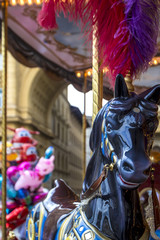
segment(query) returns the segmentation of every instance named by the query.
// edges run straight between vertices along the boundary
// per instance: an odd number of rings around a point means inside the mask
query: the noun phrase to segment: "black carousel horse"
[[[154,134],[158,125],[157,111],[158,109],[157,104],[160,97],[160,84],[138,95],[134,93],[129,93],[126,84],[122,75],[118,75],[116,79],[115,90],[115,98],[107,103],[98,113],[95,120],[90,138],[90,146],[93,153],[92,157],[87,168],[82,190],[81,199],[61,180],[56,180],[55,187],[49,193],[46,199],[34,207],[26,222],[26,235],[29,240],[38,239],[49,240],[53,239],[58,240],[80,240],[78,239],[89,240],[93,239],[98,240],[102,239],[123,240],[145,240],[149,239],[149,231],[141,212],[139,197],[137,189],[148,178],[151,164],[149,156],[153,141]]]

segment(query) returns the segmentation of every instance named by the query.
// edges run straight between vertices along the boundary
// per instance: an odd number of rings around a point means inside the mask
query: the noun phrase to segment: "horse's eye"
[[[111,129],[111,125],[109,124],[107,124],[107,132],[109,132],[113,129]]]

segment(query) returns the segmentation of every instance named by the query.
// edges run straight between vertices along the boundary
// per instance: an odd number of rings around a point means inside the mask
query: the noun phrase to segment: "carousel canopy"
[[[72,83],[78,90],[83,91],[83,75],[84,71],[89,71],[92,65],[92,61],[91,57],[92,53],[92,42],[87,42],[86,44],[80,29],[77,25],[70,21],[61,14],[56,17],[58,27],[56,29],[47,31],[38,24],[37,20],[37,16],[41,8],[41,5],[25,5],[23,6],[17,5],[8,7],[8,49],[17,60],[28,67],[40,67],[44,69],[48,75],[52,78],[52,72],[56,73],[70,83]],[[135,81],[135,85],[138,92],[158,83],[159,83],[159,67],[154,68],[150,68],[148,72],[142,75],[140,81]],[[112,91],[107,77],[105,75],[104,80],[104,97],[109,100],[112,96]],[[87,80],[87,90],[91,90],[92,80],[89,74]],[[76,74],[77,70],[80,75]],[[147,82],[143,80],[147,78]],[[1,13],[0,16],[2,20]]]

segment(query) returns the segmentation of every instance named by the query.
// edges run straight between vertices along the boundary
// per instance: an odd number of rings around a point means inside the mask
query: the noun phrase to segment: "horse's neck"
[[[144,231],[145,227],[144,228],[140,207],[139,199],[138,194],[136,190],[132,191],[125,191],[121,189],[117,184],[115,173],[110,172],[107,179],[102,183],[101,188],[101,192],[102,196],[94,199],[84,209],[86,216],[91,224],[97,228],[101,232],[109,238],[116,240],[139,240]]]

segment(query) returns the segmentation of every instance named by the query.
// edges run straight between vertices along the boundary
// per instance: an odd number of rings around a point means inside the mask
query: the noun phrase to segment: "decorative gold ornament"
[[[158,240],[159,240],[159,237],[156,235],[155,230],[154,215],[153,208],[153,204],[152,195],[150,195],[148,199],[148,204],[146,208],[145,209],[145,218],[149,227],[150,231],[150,233],[153,239]]]

